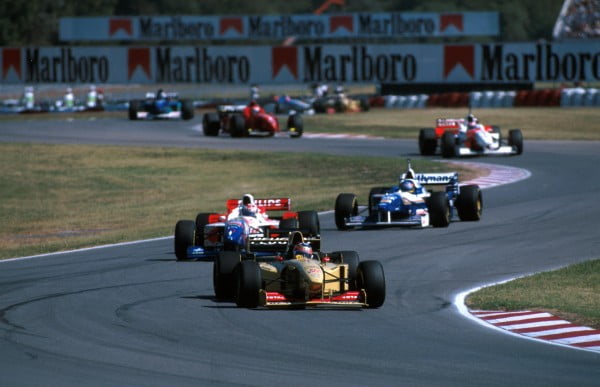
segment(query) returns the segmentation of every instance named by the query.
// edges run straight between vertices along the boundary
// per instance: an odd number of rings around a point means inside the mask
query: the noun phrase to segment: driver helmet
[[[416,188],[415,183],[411,180],[404,180],[400,183],[400,187],[399,187],[402,192],[405,192],[414,193]]]
[[[157,98],[160,99],[165,99],[166,97],[166,96],[165,92],[161,89],[159,89],[157,93]]]
[[[478,121],[478,120],[473,114],[469,114],[467,117],[467,126],[472,127],[477,125]]]
[[[312,258],[313,250],[309,242],[302,242],[300,243],[296,244],[293,249],[293,257],[296,259],[310,259]]]
[[[242,199],[241,212],[242,216],[256,216],[257,208],[254,198],[251,194],[245,194]]]

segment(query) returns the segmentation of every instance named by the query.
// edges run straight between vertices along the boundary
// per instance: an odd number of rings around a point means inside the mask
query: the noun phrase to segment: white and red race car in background
[[[500,128],[496,126],[478,124],[470,126],[466,119],[440,118],[436,120],[436,127],[421,129],[419,135],[419,150],[422,155],[434,155],[439,145],[441,155],[445,158],[454,157],[489,155],[520,155],[523,150],[523,137],[520,129],[510,129],[506,139],[502,139]]]

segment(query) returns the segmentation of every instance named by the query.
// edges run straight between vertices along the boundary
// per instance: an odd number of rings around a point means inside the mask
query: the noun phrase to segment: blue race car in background
[[[145,100],[130,100],[128,108],[129,120],[146,119],[176,119],[191,120],[194,116],[194,103],[190,100],[180,99],[176,93],[166,93],[161,90],[156,94],[147,92]]]
[[[478,221],[481,217],[483,202],[480,188],[476,185],[458,185],[458,172],[442,173],[427,173],[415,174],[409,160],[407,171],[401,175],[399,185],[390,187],[373,187],[369,194],[369,203],[367,209],[359,210],[356,194],[350,193],[342,193],[338,195],[335,205],[335,220],[338,230],[347,230],[356,227],[392,226],[439,227],[447,227],[454,216],[455,209],[460,220],[467,221]],[[424,185],[445,185],[444,191],[428,191]]]

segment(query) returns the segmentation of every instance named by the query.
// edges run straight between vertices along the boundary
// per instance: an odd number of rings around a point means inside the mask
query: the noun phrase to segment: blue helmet
[[[402,192],[405,192],[414,193],[416,189],[416,187],[415,183],[411,180],[405,180],[400,183],[400,187],[399,187]]]

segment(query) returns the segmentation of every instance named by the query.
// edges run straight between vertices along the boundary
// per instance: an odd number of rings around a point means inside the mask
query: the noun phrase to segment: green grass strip
[[[516,311],[529,309],[534,310],[547,311],[571,321],[600,329],[600,260],[594,260],[572,265],[558,270],[541,273],[511,281],[503,284],[482,289],[467,297],[466,304],[470,309]]]

